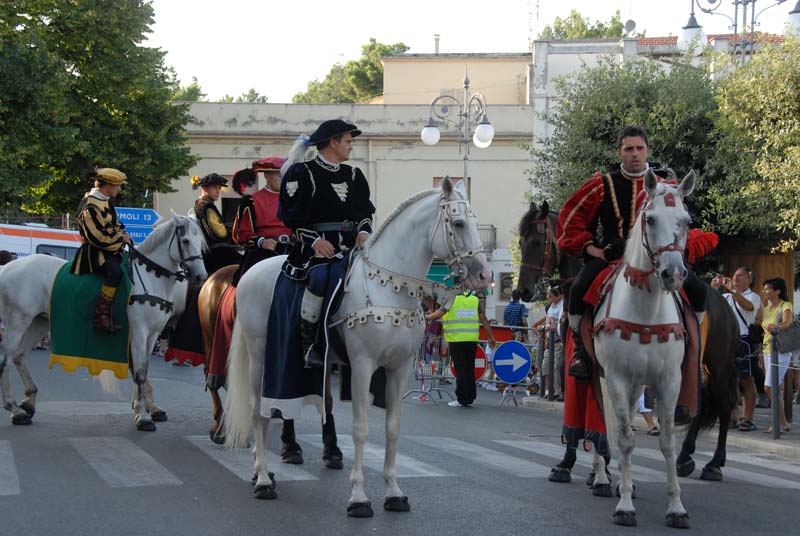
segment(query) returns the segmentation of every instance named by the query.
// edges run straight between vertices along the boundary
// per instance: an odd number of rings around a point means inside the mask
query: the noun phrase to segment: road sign
[[[154,229],[152,226],[129,226],[127,224],[125,230],[131,237],[135,245],[141,244]]]
[[[476,381],[481,379],[484,375],[486,371],[487,367],[487,362],[485,352],[482,346],[478,345],[477,347],[474,371]],[[454,377],[456,376],[456,372],[451,357],[450,364],[450,370]]]
[[[507,341],[496,348],[494,353],[493,364],[496,377],[506,383],[513,384],[522,382],[530,372],[532,363],[530,351],[523,344],[517,341]]]
[[[159,220],[159,214],[154,210],[149,208],[116,207],[118,221],[126,225],[143,226],[152,226]]]

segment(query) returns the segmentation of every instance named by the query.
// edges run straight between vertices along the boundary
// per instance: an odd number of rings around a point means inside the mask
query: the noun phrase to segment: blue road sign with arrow
[[[493,362],[494,370],[497,377],[504,382],[510,384],[514,384],[522,382],[527,376],[531,370],[532,362],[531,355],[528,349],[521,343],[517,341],[506,341],[497,348],[494,353]]]

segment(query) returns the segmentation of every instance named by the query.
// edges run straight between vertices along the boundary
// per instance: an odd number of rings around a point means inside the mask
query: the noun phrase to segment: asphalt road
[[[46,352],[31,353],[31,370],[39,386],[37,413],[31,426],[12,426],[7,418],[0,423],[0,536],[47,535],[321,535],[332,534],[475,535],[556,534],[577,531],[599,534],[654,534],[675,532],[663,525],[666,502],[658,441],[637,431],[636,471],[638,528],[615,527],[610,517],[617,499],[594,498],[583,483],[591,457],[581,453],[572,484],[553,484],[545,480],[550,467],[561,457],[559,414],[509,405],[499,407],[499,395],[482,391],[474,408],[453,408],[408,398],[404,404],[399,466],[400,484],[412,504],[411,513],[391,513],[382,511],[383,412],[372,408],[365,476],[376,517],[352,520],[344,515],[349,491],[351,411],[348,403],[335,406],[340,445],[345,452],[345,470],[333,472],[322,465],[319,421],[310,409],[296,425],[306,464],[290,467],[276,460],[269,468],[277,474],[279,499],[263,502],[252,497],[250,453],[217,447],[206,438],[211,412],[200,369],[175,367],[153,357],[151,374],[157,401],[170,415],[155,433],[136,432],[130,408],[130,382],[120,382],[121,393],[109,396],[83,371],[68,375],[58,368],[48,372]],[[800,488],[800,461],[786,459],[731,447],[723,483],[700,482],[696,476],[682,480],[683,502],[690,514],[693,532],[726,534],[796,533],[797,521],[794,507]],[[279,453],[279,427],[272,426],[270,449]],[[699,445],[698,468],[709,456],[710,444]],[[18,399],[23,397],[15,371],[13,385]]]

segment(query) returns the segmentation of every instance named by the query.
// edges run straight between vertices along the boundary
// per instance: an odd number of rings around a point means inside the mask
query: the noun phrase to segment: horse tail
[[[122,398],[122,394],[119,381],[111,370],[102,370],[99,375],[93,377],[100,385],[103,393],[111,395],[117,398]]]
[[[606,432],[608,443],[610,448],[617,448],[618,444],[617,439],[618,422],[611,398],[607,388],[606,379],[604,378],[600,378],[600,384],[603,397],[603,409]]]
[[[249,358],[244,334],[238,317],[234,324],[230,349],[226,387],[227,391],[225,402],[222,422],[227,446],[234,448],[242,448],[247,446],[251,426],[250,405],[250,393]]]

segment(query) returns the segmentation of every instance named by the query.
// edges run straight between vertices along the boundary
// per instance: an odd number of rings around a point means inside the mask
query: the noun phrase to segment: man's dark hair
[[[779,299],[783,301],[788,301],[787,286],[785,280],[782,278],[772,278],[764,281],[764,286],[768,285],[772,289],[778,291],[779,295]]]
[[[511,295],[512,301],[518,301],[520,298],[520,294],[516,288],[514,289],[512,289],[512,291]]]
[[[324,149],[330,145],[331,141],[336,139],[337,143],[341,142],[342,136],[343,138],[344,133],[325,140],[324,140],[320,142],[315,145],[315,146],[318,152]]]
[[[623,139],[627,137],[641,137],[645,142],[645,144],[649,146],[649,143],[647,134],[643,127],[638,126],[634,125],[627,125],[620,131],[617,142],[617,148],[619,149],[622,145]]]
[[[14,254],[9,251],[5,250],[0,250],[0,266],[4,265],[11,261],[15,259],[16,257]]]

